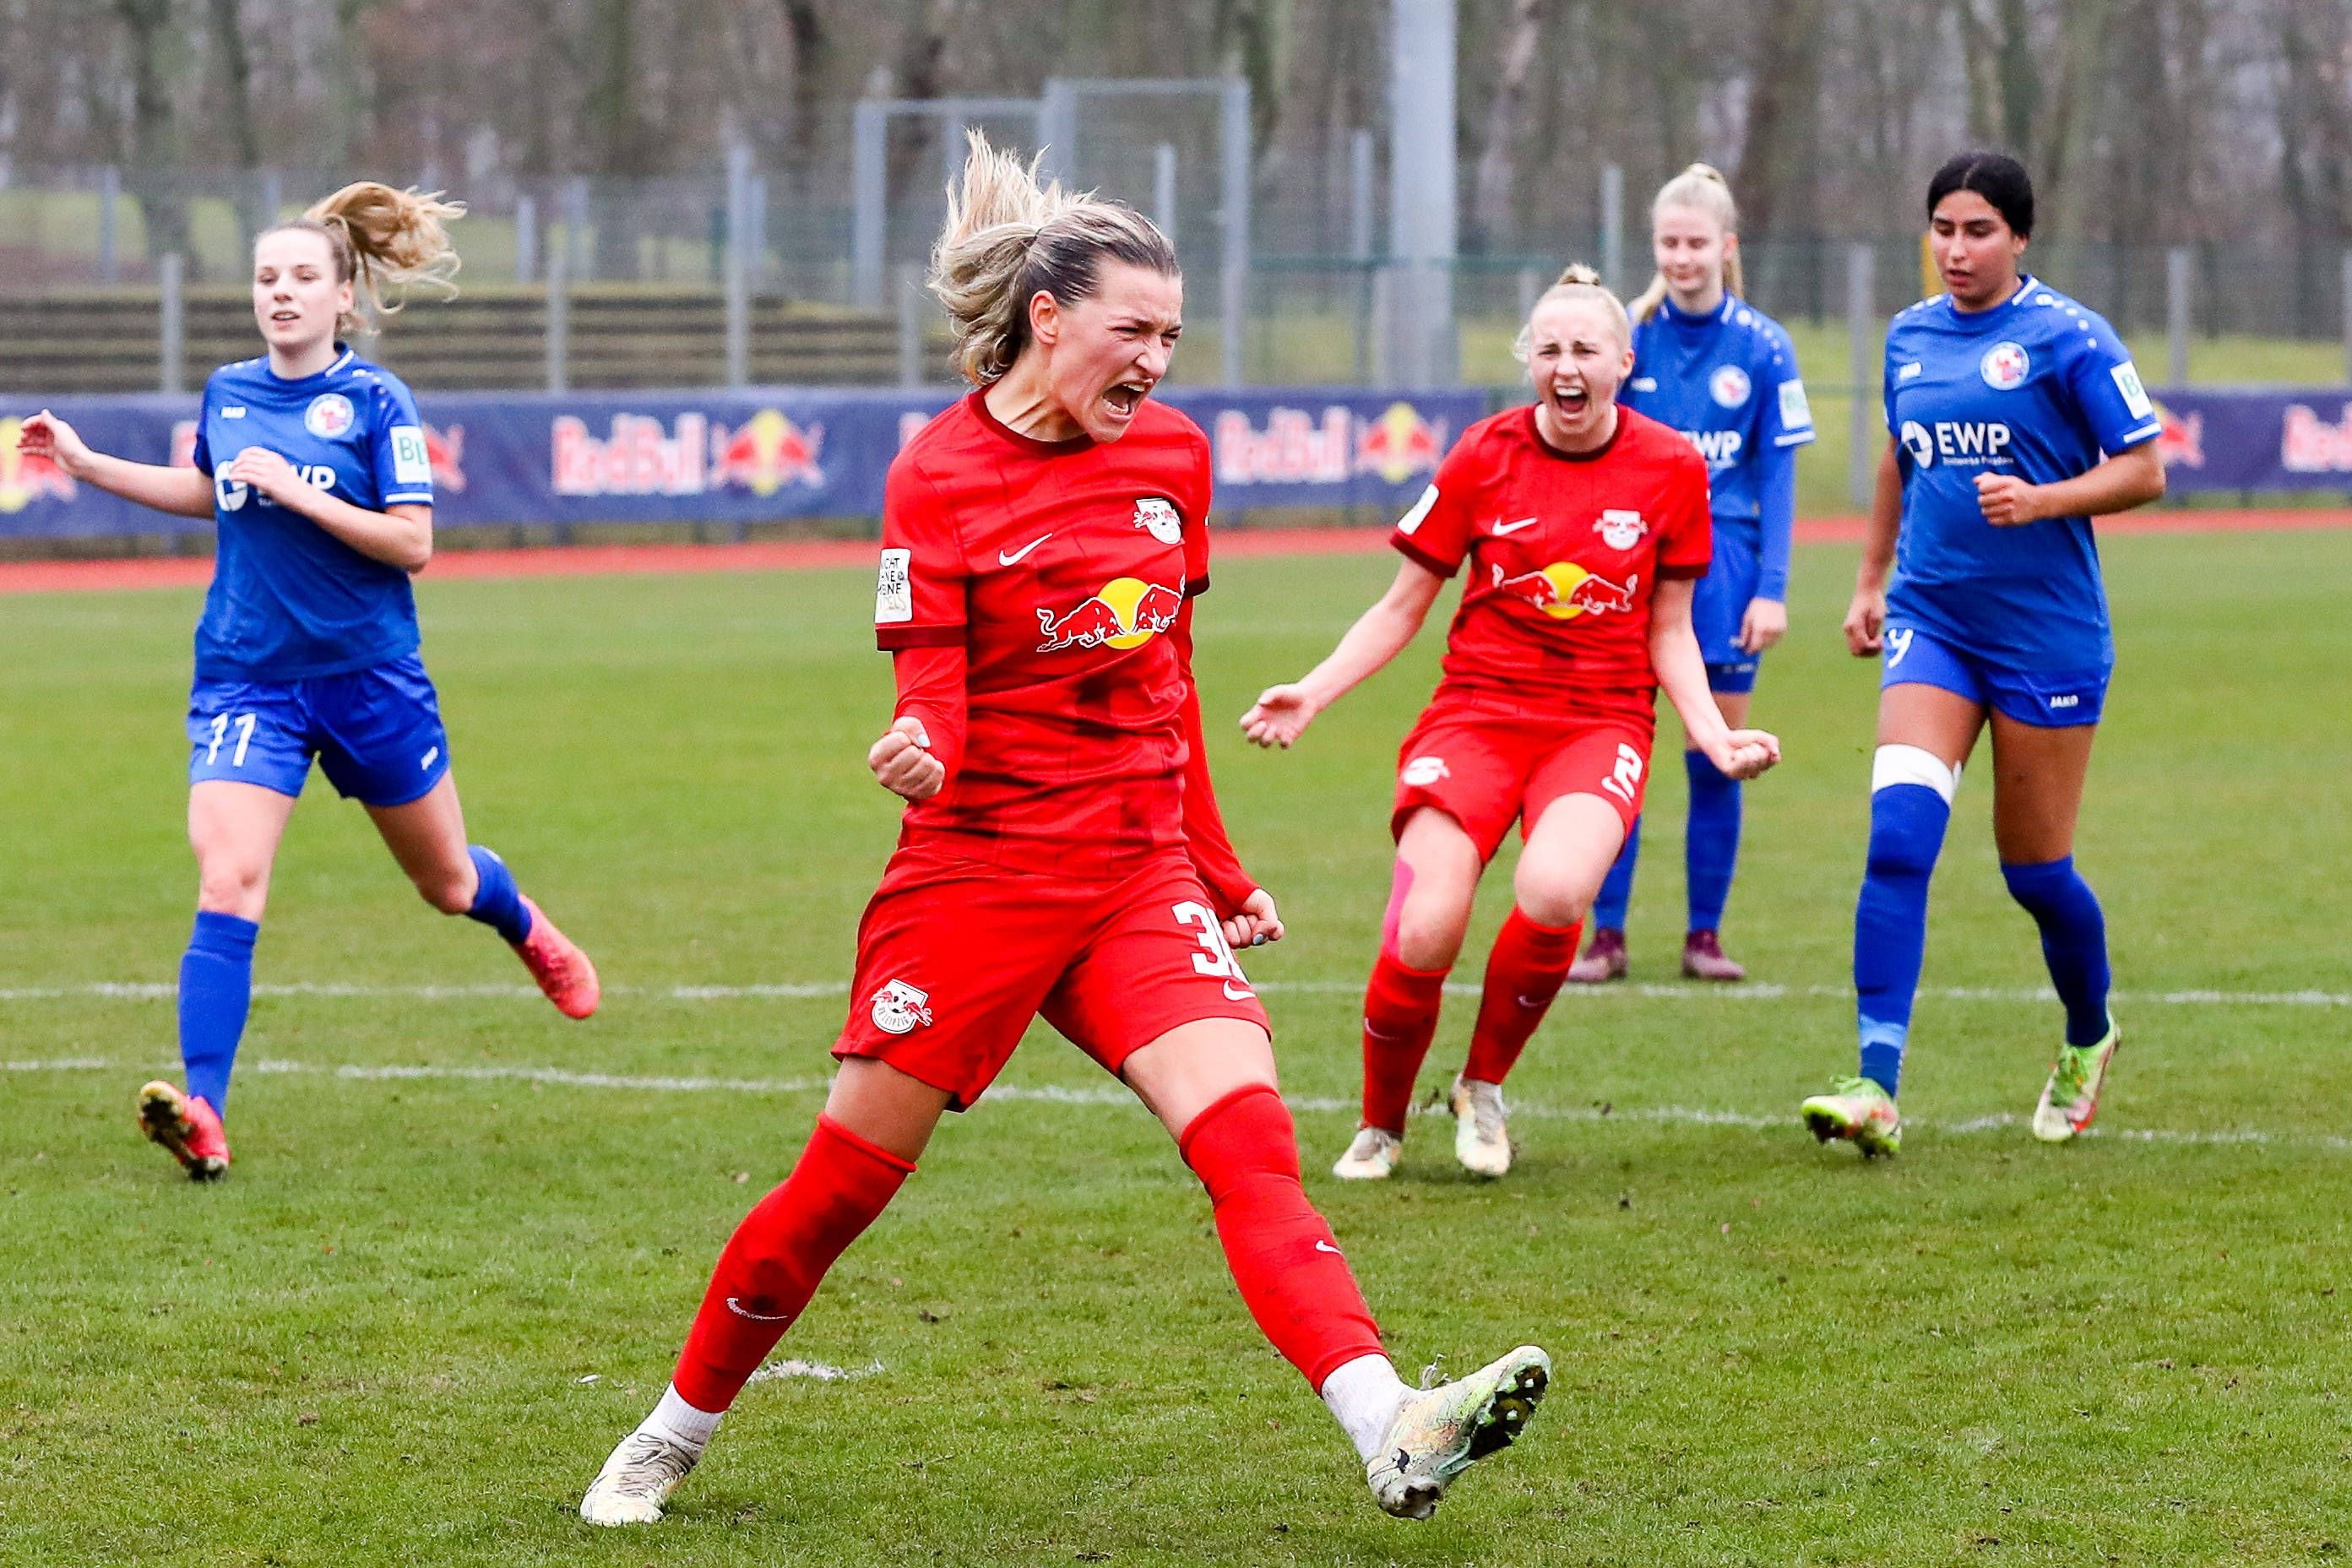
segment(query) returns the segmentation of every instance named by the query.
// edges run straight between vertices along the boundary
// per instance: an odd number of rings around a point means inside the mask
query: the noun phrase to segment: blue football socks
[[[1591,909],[1590,923],[1594,929],[1623,930],[1639,853],[1642,821],[1638,816],[1629,830],[1618,855],[1608,873]]]
[[[256,923],[227,914],[200,910],[180,968],[177,999],[180,1042],[188,1093],[206,1101],[216,1113],[224,1112],[232,1068],[249,1011],[253,954],[259,927]]]
[[[1742,783],[1717,768],[1704,753],[1687,750],[1684,753],[1690,799],[1685,839],[1689,931],[1719,931],[1735,873],[1742,821]]]
[[[1883,786],[1873,792],[1866,871],[1857,903],[1853,955],[1862,1076],[1876,1082],[1891,1096],[1897,1092],[1900,1068],[1924,954],[1929,883],[1949,821],[1950,807],[1943,793],[1922,783],[1902,782]]]
[[[524,904],[512,874],[497,853],[478,845],[469,846],[468,852],[478,874],[478,887],[467,914],[470,918],[491,926],[509,944],[520,944],[529,937],[532,925],[531,913]]]
[[[2110,975],[2102,908],[2092,890],[2076,871],[2071,855],[2050,862],[2002,865],[2002,874],[2012,897],[2034,917],[2040,928],[2047,968],[2066,1013],[2065,1040],[2072,1046],[2096,1044],[2108,1030],[2107,1000]]]

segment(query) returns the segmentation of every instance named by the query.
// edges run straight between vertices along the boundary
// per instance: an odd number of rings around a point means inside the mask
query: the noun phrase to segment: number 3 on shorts
[[[1213,911],[1198,902],[1187,900],[1171,906],[1176,921],[1189,931],[1202,951],[1192,955],[1192,961],[1197,973],[1226,982],[1224,988],[1229,999],[1238,1000],[1251,994],[1248,981],[1223,935],[1222,925]]]
[[[1603,781],[1603,788],[1630,805],[1634,801],[1642,779],[1644,764],[1642,754],[1629,744],[1621,742],[1618,747],[1616,760],[1612,776]]]
[[[241,768],[245,762],[250,740],[257,723],[257,716],[249,712],[235,716],[234,722],[237,730],[237,737],[231,759],[231,767]],[[215,765],[232,720],[231,716],[222,713],[215,716],[205,762],[206,766]]]

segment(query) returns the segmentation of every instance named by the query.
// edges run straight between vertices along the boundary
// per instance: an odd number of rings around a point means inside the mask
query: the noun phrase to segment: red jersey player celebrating
[[[976,137],[930,274],[955,328],[959,366],[979,389],[928,425],[893,464],[887,488],[876,632],[897,664],[898,715],[867,758],[879,782],[909,800],[898,847],[862,921],[849,1020],[834,1049],[843,1066],[792,1175],[752,1210],[724,1249],[672,1379],[656,1411],[616,1448],[581,1503],[588,1522],[649,1523],[834,1260],[880,1213],[909,1175],[942,1113],[977,1101],[1039,1014],[1125,1082],[1163,1123],[1210,1195],[1217,1230],[1244,1303],[1278,1350],[1307,1376],[1357,1446],[1378,1503],[1392,1514],[1427,1518],[1454,1474],[1516,1437],[1546,1388],[1549,1358],[1525,1346],[1456,1384],[1413,1393],[1400,1381],[1334,1236],[1302,1192],[1293,1121],[1277,1092],[1266,1014],[1232,950],[1282,936],[1275,904],[1240,868],[1210,792],[1191,663],[1192,598],[1206,588],[1210,451],[1196,425],[1148,398],[1166,371],[1181,327],[1181,279],[1166,237],[1129,208],[1061,192]]]
[[[1538,301],[1517,345],[1538,400],[1470,426],[1391,538],[1405,559],[1392,585],[1304,680],[1268,689],[1241,722],[1258,744],[1291,746],[1318,713],[1391,660],[1417,634],[1444,582],[1468,562],[1472,572],[1450,632],[1440,687],[1403,747],[1391,826],[1398,846],[1392,890],[1365,1006],[1363,1123],[1333,1174],[1352,1180],[1387,1177],[1395,1169],[1416,1075],[1433,1036],[1444,982],[1461,948],[1479,877],[1516,819],[1527,841],[1514,878],[1515,904],[1491,952],[1467,1062],[1452,1088],[1458,1160],[1475,1173],[1497,1177],[1512,1160],[1499,1088],[1566,977],[1587,908],[1641,810],[1661,685],[1676,708],[1692,745],[1732,778],[1752,778],[1780,759],[1771,734],[1727,727],[1710,692],[1692,623],[1693,586],[1710,563],[1706,465],[1679,433],[1613,402],[1633,363],[1625,308],[1588,267],[1571,267]]]

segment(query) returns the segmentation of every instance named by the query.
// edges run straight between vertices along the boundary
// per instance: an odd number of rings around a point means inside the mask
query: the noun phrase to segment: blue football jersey
[[[1816,435],[1793,346],[1780,324],[1728,294],[1717,308],[1698,317],[1679,310],[1667,299],[1633,332],[1634,367],[1620,402],[1681,431],[1708,463],[1712,515],[1717,526],[1754,534],[1764,565],[1758,591],[1763,598],[1784,599],[1794,494],[1794,451]]]
[[[416,652],[419,634],[409,573],[359,553],[309,519],[220,475],[247,448],[259,446],[279,454],[313,485],[364,510],[433,502],[432,474],[424,432],[411,392],[396,377],[342,349],[329,369],[292,382],[274,374],[266,357],[223,366],[206,382],[194,449],[194,465],[215,480],[217,562],[195,641],[197,679],[292,682],[368,668]]]
[[[2111,455],[2158,436],[2156,412],[2117,334],[2099,315],[2029,277],[2009,300],[1988,310],[1962,313],[1943,295],[1911,306],[1895,317],[1887,334],[1884,374],[1885,412],[1903,479],[1902,517],[1888,620],[1913,622],[1961,647],[2019,669],[2076,672],[2113,663],[2113,644],[2093,528],[2088,517],[2072,517],[1997,528],[1983,519],[1975,482],[1981,474],[2014,475],[2038,486],[2078,476]]]

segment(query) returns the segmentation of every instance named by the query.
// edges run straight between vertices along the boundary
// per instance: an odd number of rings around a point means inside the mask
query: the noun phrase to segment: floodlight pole
[[[1453,272],[1457,248],[1455,96],[1457,37],[1455,0],[1392,0],[1390,29],[1391,135],[1391,255],[1399,271],[1398,286],[1390,290],[1391,373],[1402,385],[1451,384],[1459,375],[1453,315]]]

